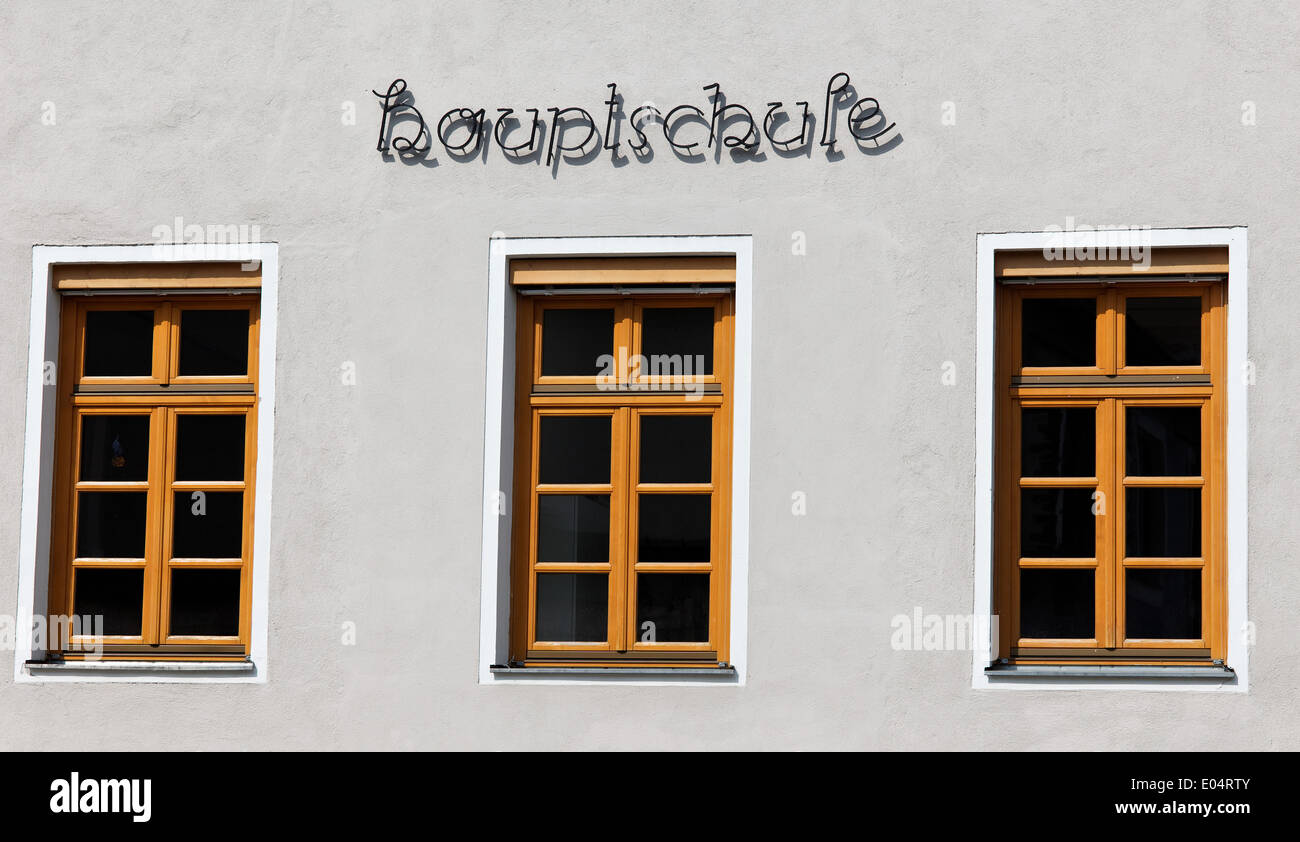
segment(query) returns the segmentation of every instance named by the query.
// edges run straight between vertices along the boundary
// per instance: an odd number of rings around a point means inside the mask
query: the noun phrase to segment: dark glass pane
[[[713,346],[714,308],[644,308],[642,312],[641,341],[641,355],[647,359],[641,375],[676,377],[713,373]]]
[[[546,309],[543,314],[542,356],[541,373],[545,376],[590,376],[613,373],[606,370],[606,366],[613,353],[614,309]]]
[[[181,376],[214,376],[246,375],[248,371],[248,341],[250,314],[248,309],[228,310],[182,310],[178,370]]]
[[[140,635],[142,627],[143,587],[144,570],[140,569],[113,570],[97,568],[80,568],[74,571],[74,614],[81,616],[102,616],[102,635]],[[88,624],[82,622],[81,631],[85,635],[94,631],[96,625],[93,621]]]
[[[1125,420],[1126,442],[1126,471],[1129,476],[1200,476],[1200,407],[1188,407],[1127,407]]]
[[[543,415],[540,419],[539,482],[546,484],[571,484],[578,483],[601,484],[610,483],[611,449],[611,416],[563,416]]]
[[[245,451],[245,415],[179,414],[177,418],[176,481],[212,481],[243,480]]]
[[[1125,319],[1125,366],[1139,366],[1198,365],[1200,361],[1200,335],[1201,301],[1199,297],[1166,297],[1162,298],[1127,298]]]
[[[709,638],[709,574],[637,574],[637,640],[644,642],[707,642]]]
[[[608,574],[543,573],[537,575],[536,639],[540,641],[561,642],[598,642],[607,640],[608,596]]]
[[[77,558],[143,558],[145,554],[146,530],[147,492],[79,492],[77,519]]]
[[[705,415],[680,416],[644,415],[640,415],[640,481],[646,483],[707,483],[711,481],[712,445],[712,417]]]
[[[170,616],[169,634],[174,635],[200,635],[237,636],[239,632],[239,619],[241,570],[204,570],[173,569],[171,573]]]
[[[128,311],[118,310],[94,310],[86,312],[84,376],[150,376],[152,372],[152,359],[154,315],[151,310]]]
[[[149,439],[149,415],[84,415],[82,419],[82,431],[79,478],[83,481],[144,481],[148,479]]]
[[[1201,570],[1169,570],[1131,569],[1126,571],[1125,594],[1125,636],[1134,639],[1201,639]]]
[[[1201,553],[1201,501],[1200,488],[1127,488],[1126,493],[1126,554],[1130,557],[1199,557]]]
[[[242,554],[242,538],[243,492],[202,492],[174,491],[174,521],[172,558],[240,558]]]
[[[1090,570],[1021,569],[1020,574],[1020,636],[1026,638],[1056,638],[1093,639],[1095,635],[1095,572]]]
[[[1094,477],[1096,444],[1095,435],[1096,409],[1089,408],[1026,408],[1021,411],[1021,474],[1027,477]]]
[[[1022,365],[1027,366],[1096,366],[1096,300],[1092,298],[1024,298],[1022,302]]]
[[[1026,488],[1021,490],[1021,556],[1047,558],[1092,558],[1095,554],[1095,516],[1093,512],[1093,488],[1052,489]]]
[[[538,562],[601,563],[609,561],[610,503],[608,495],[559,495],[545,494],[538,497]]]
[[[639,498],[638,535],[638,562],[710,562],[711,508],[711,494],[640,494]]]

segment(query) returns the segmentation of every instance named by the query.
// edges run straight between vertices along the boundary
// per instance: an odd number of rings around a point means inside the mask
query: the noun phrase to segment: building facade
[[[1296,148],[1297,10],[1266,5],[776,4],[451,4],[397,2],[382,12],[349,3],[280,3],[235,15],[219,2],[180,7],[17,4],[0,11],[7,86],[3,261],[11,303],[0,315],[0,469],[0,593],[12,668],[0,671],[0,745],[12,749],[686,749],[1296,749],[1294,481],[1299,458],[1287,386],[1300,308],[1288,291]]]

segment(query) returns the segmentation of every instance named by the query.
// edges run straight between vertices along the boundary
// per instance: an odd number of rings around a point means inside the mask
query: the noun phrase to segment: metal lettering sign
[[[686,161],[701,161],[712,148],[716,160],[724,148],[736,159],[763,159],[763,139],[776,153],[786,157],[812,154],[817,121],[808,101],[797,101],[795,115],[780,101],[769,102],[761,122],[746,105],[728,102],[719,82],[705,85],[709,108],[682,103],[665,112],[649,101],[626,113],[617,83],[609,83],[603,132],[591,112],[578,106],[548,108],[549,119],[543,119],[539,108],[527,108],[527,130],[513,108],[498,108],[495,119],[489,118],[486,108],[456,107],[445,111],[431,128],[416,103],[405,79],[397,78],[382,92],[372,90],[382,107],[377,148],[386,158],[395,155],[407,160],[429,160],[436,140],[454,160],[467,161],[486,155],[494,143],[506,157],[518,162],[542,162],[556,169],[561,161],[583,164],[608,150],[614,163],[625,163],[623,131],[624,122],[631,133],[625,144],[637,161],[649,161],[654,153],[650,133],[656,125],[673,154]],[[853,143],[866,153],[883,152],[902,140],[893,123],[887,121],[876,98],[858,96],[847,73],[838,72],[829,79],[821,110],[819,144],[830,158],[841,157],[836,131],[841,117]]]

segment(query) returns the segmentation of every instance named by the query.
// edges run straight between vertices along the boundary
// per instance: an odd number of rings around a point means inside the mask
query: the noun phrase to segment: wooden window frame
[[[509,651],[512,665],[559,667],[686,667],[728,662],[730,626],[731,482],[735,292],[692,293],[686,287],[680,291],[638,296],[635,288],[623,293],[596,292],[556,297],[516,294],[516,346],[514,499],[520,502],[512,533]],[[611,493],[611,551],[609,564],[547,565],[541,572],[609,572],[608,636],[603,646],[535,641],[536,527],[538,495],[563,488],[564,493],[583,493],[584,489]],[[629,362],[640,354],[640,315],[645,307],[714,307],[713,364],[711,373],[679,378],[676,389],[665,389],[661,377],[633,376]],[[610,486],[563,486],[549,488],[538,486],[538,428],[541,415],[609,414],[612,420]],[[645,563],[635,561],[638,493],[709,493],[712,499],[709,564]],[[635,592],[637,573],[669,570],[710,574],[709,641],[698,643],[648,643],[636,635]],[[554,308],[611,307],[615,310],[614,348],[617,384],[595,377],[542,377],[540,363],[544,310]],[[709,414],[713,419],[711,483],[682,485],[639,484],[639,417],[654,414]],[[588,282],[619,282],[618,260],[583,262],[599,274]],[[636,268],[662,281],[651,260],[640,260]],[[552,279],[544,261],[529,261],[526,267]]]
[[[74,570],[91,567],[139,568],[145,571],[141,635],[129,636],[70,636],[63,657],[68,661],[86,660],[85,650],[102,643],[105,660],[215,660],[242,659],[251,653],[252,576],[261,309],[260,290],[250,287],[236,294],[208,294],[194,289],[168,296],[166,289],[147,294],[65,295],[62,299],[59,370],[72,373],[57,396],[54,469],[55,473],[48,608],[52,616],[72,616],[75,603]],[[101,413],[150,415],[149,476],[140,489],[148,492],[145,559],[125,561],[73,559],[76,537],[76,494],[101,484],[81,482],[78,475],[82,416]],[[241,555],[238,559],[172,559],[171,555],[174,491],[238,491],[242,493]],[[236,569],[241,572],[237,636],[187,636],[166,634],[170,613],[170,571],[181,569]],[[176,421],[182,414],[241,414],[245,416],[243,480],[194,482],[174,480]],[[193,309],[249,309],[248,366],[245,375],[181,376],[178,369],[180,313]],[[154,310],[153,367],[148,377],[84,377],[85,313],[104,310]],[[114,489],[123,490],[123,483],[106,483]]]
[[[1227,279],[1143,279],[1117,274],[1104,280],[1059,277],[1048,286],[998,283],[995,302],[997,331],[995,371],[994,605],[1003,622],[996,657],[1020,664],[1112,664],[1223,663],[1227,655],[1226,398]],[[1018,559],[1020,488],[1095,487],[1105,495],[1106,512],[1096,517],[1096,559]],[[1129,559],[1123,555],[1126,494],[1128,487],[1201,487],[1201,556],[1197,559]],[[1035,406],[1072,407],[1094,406],[1097,410],[1095,478],[1026,478],[1020,476],[1019,408]],[[1202,406],[1200,477],[1126,477],[1124,473],[1125,407],[1136,406]],[[1140,640],[1124,638],[1124,589],[1127,569],[1201,569],[1201,640]],[[1018,571],[1032,566],[1096,570],[1094,639],[1020,639]],[[1078,297],[1084,292],[1098,296],[1096,366],[1026,368],[1021,365],[1021,304],[1026,297]],[[1184,296],[1194,288],[1201,296],[1201,363],[1193,366],[1128,366],[1124,357],[1124,316],[1127,298]]]

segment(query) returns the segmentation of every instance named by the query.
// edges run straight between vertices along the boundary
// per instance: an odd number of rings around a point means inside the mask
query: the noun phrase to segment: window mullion
[[[1098,549],[1098,562],[1101,579],[1099,597],[1102,624],[1099,633],[1099,645],[1111,650],[1117,646],[1118,613],[1119,609],[1117,596],[1122,550],[1118,545],[1118,525],[1123,502],[1120,498],[1123,450],[1118,438],[1120,416],[1118,398],[1105,398],[1098,407],[1101,417],[1098,424],[1101,449],[1097,461],[1099,469],[1098,488],[1102,495],[1101,501]]]
[[[631,607],[633,596],[634,575],[630,569],[632,555],[630,546],[632,509],[636,496],[632,481],[634,475],[631,430],[632,408],[624,406],[614,412],[614,461],[613,494],[616,499],[612,501],[611,512],[616,521],[613,525],[615,537],[613,542],[618,555],[612,560],[613,580],[611,588],[614,598],[610,607],[611,648],[616,651],[626,651],[631,645],[629,626],[633,622]]]
[[[155,407],[152,412],[153,433],[150,458],[148,519],[146,551],[145,596],[143,604],[142,635],[146,643],[156,645],[162,643],[162,590],[165,573],[166,532],[169,521],[166,479],[172,449],[170,445],[173,422],[171,417],[174,411],[163,407]]]

